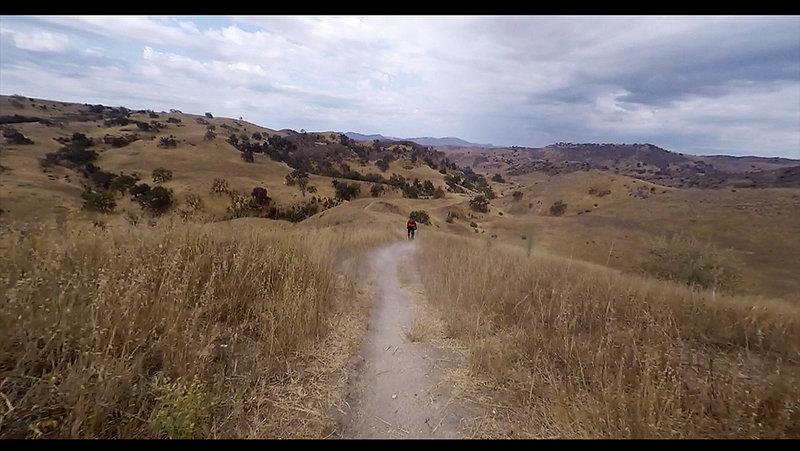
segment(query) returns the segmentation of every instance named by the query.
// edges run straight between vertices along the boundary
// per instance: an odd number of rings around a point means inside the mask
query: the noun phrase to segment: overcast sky
[[[471,142],[538,147],[556,142],[651,143],[671,151],[687,153],[800,157],[800,16],[259,16],[237,17],[210,16],[148,17],[120,16],[0,16],[0,94],[163,111],[175,108],[188,113],[239,118],[272,129],[353,132],[400,137],[458,137]]]

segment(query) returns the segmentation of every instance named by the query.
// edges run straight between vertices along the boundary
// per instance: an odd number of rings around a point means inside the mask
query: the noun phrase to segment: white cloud
[[[67,35],[59,33],[43,31],[33,32],[26,32],[10,31],[15,46],[21,49],[39,52],[61,52],[66,51],[69,47],[69,39]]]
[[[148,17],[132,16],[101,16],[46,16],[38,18],[40,21],[73,30],[77,33],[89,33],[96,34],[124,42],[137,41],[151,42],[160,44],[185,46],[190,47],[201,44],[197,39],[198,30],[185,26],[175,27],[169,23],[160,23]]]

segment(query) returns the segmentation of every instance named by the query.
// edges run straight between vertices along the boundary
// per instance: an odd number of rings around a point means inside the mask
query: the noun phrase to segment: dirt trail
[[[408,280],[403,271],[407,269],[415,251],[415,242],[402,242],[377,250],[372,256],[370,262],[375,273],[374,287],[376,296],[370,318],[368,335],[355,365],[348,402],[341,426],[341,438],[465,438],[460,426],[463,410],[457,401],[450,398],[450,391],[446,384],[439,383],[444,363],[450,361],[446,351],[425,342],[410,342],[406,335],[414,323],[414,309],[409,299]]]

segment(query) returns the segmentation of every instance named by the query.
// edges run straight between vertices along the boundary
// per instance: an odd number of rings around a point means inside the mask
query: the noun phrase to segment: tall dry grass
[[[268,220],[241,220],[219,224],[179,224],[101,229],[77,223],[30,230],[3,231],[0,242],[0,438],[158,438],[258,437],[270,428],[281,407],[264,398],[265,389],[287,375],[289,362],[297,353],[327,337],[332,317],[351,310],[352,282],[342,284],[342,265],[374,244],[392,239],[385,231],[373,230],[357,234],[342,230],[276,226]],[[287,437],[303,431],[283,431]]]
[[[510,411],[511,425],[500,431],[477,431],[481,435],[513,433],[517,437],[617,438],[750,438],[800,438],[800,309],[793,302],[724,296],[708,291],[692,290],[685,286],[620,273],[601,267],[534,253],[528,258],[525,250],[477,239],[459,238],[433,233],[419,240],[422,262],[422,278],[432,302],[441,310],[449,335],[462,340],[468,348],[473,376],[489,380],[495,400]]]

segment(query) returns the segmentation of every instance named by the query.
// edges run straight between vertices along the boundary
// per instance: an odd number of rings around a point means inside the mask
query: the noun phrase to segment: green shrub
[[[188,383],[180,379],[173,380],[163,379],[158,382],[156,399],[157,403],[150,422],[156,433],[170,439],[183,439],[202,438],[204,430],[210,422],[213,403],[212,399],[200,382],[196,379]]]

